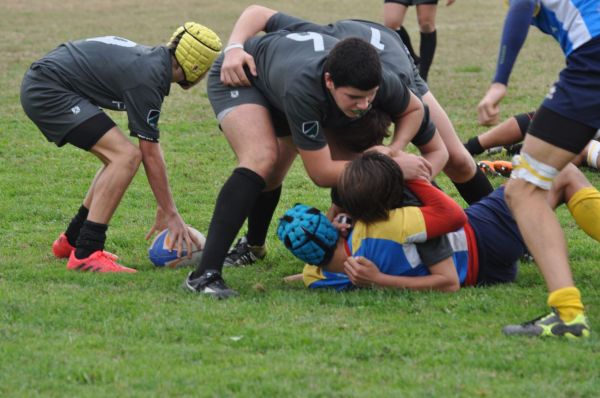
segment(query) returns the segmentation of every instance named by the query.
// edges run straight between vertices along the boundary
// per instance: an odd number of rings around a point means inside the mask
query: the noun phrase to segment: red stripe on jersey
[[[479,267],[479,263],[477,241],[474,230],[472,229],[471,225],[467,222],[464,226],[465,233],[467,241],[468,249],[468,265],[467,274],[464,283],[465,286],[474,286],[477,284],[477,280]]]
[[[434,238],[459,229],[464,226],[467,221],[466,215],[461,207],[450,197],[442,191],[426,181],[422,180],[411,180],[406,182],[408,186],[415,194],[422,203],[420,209],[424,217],[426,226],[427,238]]]

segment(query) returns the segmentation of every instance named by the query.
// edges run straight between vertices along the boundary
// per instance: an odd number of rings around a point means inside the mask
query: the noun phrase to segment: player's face
[[[326,85],[340,110],[347,116],[351,118],[358,118],[371,108],[372,103],[378,90],[378,86],[369,90],[361,90],[350,86],[334,87],[332,80],[326,81]]]

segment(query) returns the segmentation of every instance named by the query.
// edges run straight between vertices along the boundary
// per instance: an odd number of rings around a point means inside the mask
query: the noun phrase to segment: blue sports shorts
[[[541,105],[560,115],[596,129],[600,129],[600,37],[596,37],[572,52],[566,59],[566,67],[559,73],[559,79],[552,87]]]
[[[465,210],[471,226],[476,234],[479,259],[479,269],[477,281],[477,285],[486,285],[510,282],[516,280],[518,265],[518,259],[525,253],[526,247],[513,216],[504,199],[504,186],[501,186],[485,198],[475,203]]]

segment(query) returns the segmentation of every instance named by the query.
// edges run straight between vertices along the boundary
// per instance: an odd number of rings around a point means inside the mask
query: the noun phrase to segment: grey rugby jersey
[[[253,84],[267,99],[272,106],[285,113],[295,144],[302,149],[312,150],[324,147],[326,143],[323,127],[342,127],[352,121],[338,109],[325,86],[323,76],[324,63],[330,51],[339,40],[332,36],[315,32],[300,32],[278,31],[250,39],[245,44],[245,50],[254,56],[257,67],[258,78],[251,78]],[[391,115],[399,115],[407,108],[410,97],[408,89],[398,76],[384,70],[383,80],[372,106],[379,108]]]
[[[159,138],[158,122],[164,97],[169,94],[172,75],[171,60],[168,49],[164,46],[152,47],[140,45],[129,40],[114,36],[103,36],[64,43],[33,64],[54,76],[57,81],[74,92],[103,108],[127,112],[131,135],[143,139],[156,142]]]

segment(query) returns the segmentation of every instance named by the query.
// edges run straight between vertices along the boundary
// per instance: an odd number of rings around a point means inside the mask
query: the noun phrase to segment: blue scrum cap
[[[293,208],[289,209],[279,221],[277,232],[279,238],[284,244],[296,257],[309,264],[321,266],[328,263],[332,257],[339,237],[339,233],[328,219],[318,209],[301,204],[296,204]]]

